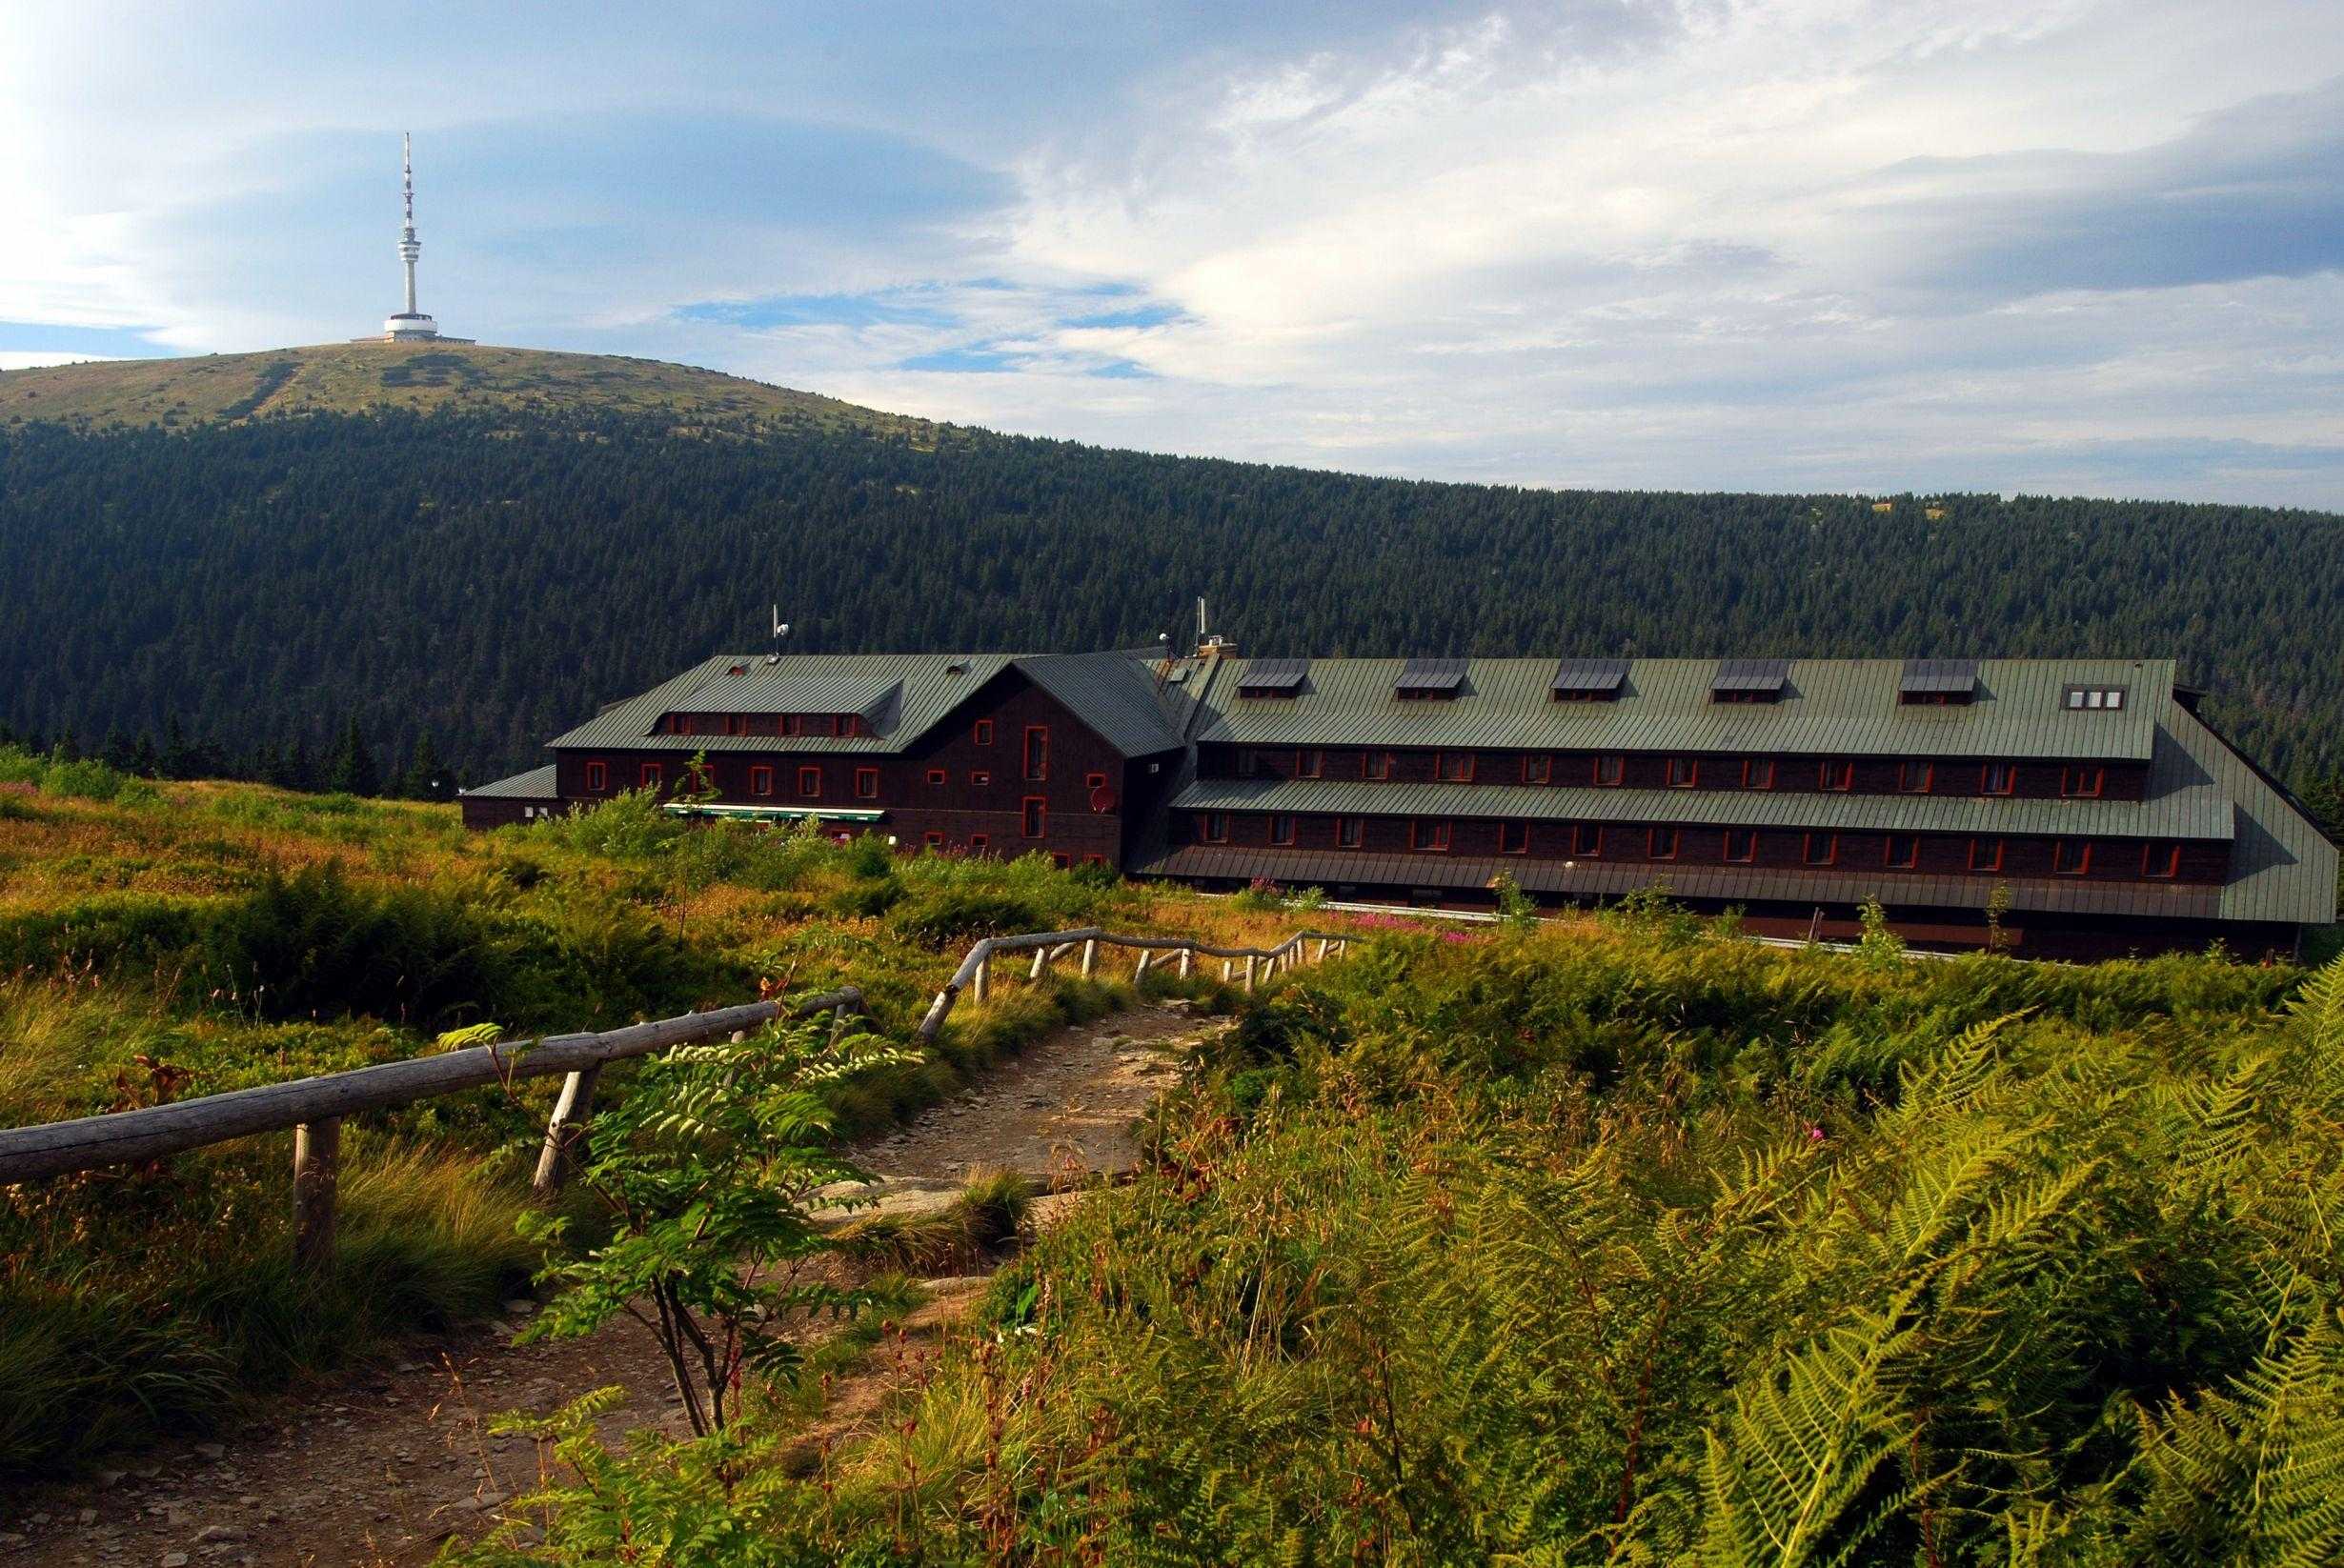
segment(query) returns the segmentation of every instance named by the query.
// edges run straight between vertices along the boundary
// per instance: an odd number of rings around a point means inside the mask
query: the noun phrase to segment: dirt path
[[[683,1430],[663,1363],[641,1329],[624,1322],[584,1340],[517,1347],[511,1342],[535,1304],[515,1302],[506,1319],[412,1346],[406,1357],[285,1405],[290,1420],[259,1423],[212,1442],[163,1447],[125,1457],[89,1480],[0,1492],[0,1563],[197,1568],[212,1563],[309,1568],[428,1563],[448,1536],[484,1532],[506,1496],[529,1489],[537,1472],[534,1443],[485,1436],[482,1417],[515,1408],[543,1409],[613,1382],[630,1390],[630,1406],[608,1423],[613,1434],[650,1423]],[[1143,1007],[1092,1024],[1061,1029],[997,1068],[974,1090],[858,1147],[857,1157],[902,1194],[945,1187],[986,1166],[1032,1172],[1121,1170],[1137,1156],[1129,1126],[1162,1089],[1181,1052],[1212,1025],[1173,1009]],[[906,1324],[915,1337],[940,1339],[979,1296],[983,1279],[937,1280],[931,1302]],[[835,1390],[828,1425],[878,1402],[874,1388]]]

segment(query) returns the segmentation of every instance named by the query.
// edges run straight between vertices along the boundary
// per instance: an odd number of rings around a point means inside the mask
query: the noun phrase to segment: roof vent
[[[1395,685],[1395,696],[1404,699],[1439,699],[1453,698],[1461,694],[1469,662],[1464,658],[1441,658],[1418,657],[1408,659]]]
[[[1621,696],[1629,662],[1623,658],[1580,658],[1561,660],[1551,685],[1552,699],[1558,701],[1612,701]]]
[[[1971,658],[1909,658],[1904,661],[1897,695],[1901,705],[1965,705],[1975,701],[1979,663]]]
[[[1255,698],[1292,698],[1300,694],[1310,662],[1307,658],[1256,659],[1248,661],[1239,680],[1238,690],[1241,697]]]
[[[956,659],[947,663],[945,669],[947,673],[956,675],[967,673],[971,667],[970,662],[965,659]]]
[[[1728,659],[1721,662],[1709,688],[1712,702],[1771,703],[1782,699],[1787,685],[1789,660],[1769,657],[1766,659]]]

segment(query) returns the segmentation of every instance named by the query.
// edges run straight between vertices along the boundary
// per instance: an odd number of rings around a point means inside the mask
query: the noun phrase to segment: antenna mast
[[[779,617],[778,602],[772,609],[772,634],[774,649],[766,661],[770,664],[778,664],[781,656],[781,644],[791,631],[790,624]]]

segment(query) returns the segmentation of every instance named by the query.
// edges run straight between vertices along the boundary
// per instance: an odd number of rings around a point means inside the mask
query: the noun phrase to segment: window
[[[1498,850],[1501,854],[1527,854],[1529,834],[1527,824],[1502,822],[1498,826]]]
[[[1336,843],[1341,849],[1361,849],[1364,843],[1364,820],[1357,817],[1339,817],[1336,822]]]
[[[2142,863],[2143,877],[2165,879],[2176,878],[2181,868],[2182,846],[2176,842],[2152,842],[2143,845]]]
[[[778,725],[778,734],[797,737],[805,734],[805,715],[792,714],[781,716]]]
[[[1605,754],[1594,757],[1592,768],[1592,782],[1600,787],[1618,787],[1623,783],[1625,774],[1625,757],[1617,754]]]
[[[1696,759],[1671,757],[1667,761],[1667,783],[1669,788],[1689,789],[1697,786],[1699,775],[1699,763]]]
[[[1269,822],[1269,843],[1274,846],[1290,847],[1295,843],[1295,818],[1289,814],[1273,814]]]
[[[1678,855],[1681,836],[1679,829],[1655,827],[1647,830],[1647,858],[1654,860],[1674,860]]]
[[[822,774],[818,767],[800,767],[797,773],[797,792],[800,797],[818,798],[821,793]]]
[[[1082,864],[1086,866],[1094,866],[1104,867],[1107,863],[1106,856],[1102,854],[1085,854],[1082,857]]]
[[[1898,788],[1901,793],[1927,794],[1931,792],[1933,781],[1933,764],[1927,761],[1907,760],[1898,764]]]
[[[1042,726],[1027,726],[1023,733],[1023,778],[1028,781],[1045,781],[1048,775],[1048,753],[1049,737],[1047,728]]]
[[[2120,711],[2125,705],[2128,689],[2121,687],[2070,686],[2065,689],[2064,704],[2067,709],[2074,711]]]
[[[1448,820],[1422,819],[1410,819],[1410,846],[1412,850],[1429,852],[1446,852],[1450,847],[1451,824]]]
[[[1885,840],[1884,864],[1890,869],[1917,869],[1919,842],[1915,834],[1889,834]]]
[[[602,793],[608,790],[608,776],[607,766],[603,762],[594,761],[585,766],[585,789],[592,793]]]
[[[972,741],[975,746],[989,747],[994,743],[994,721],[990,718],[976,720],[972,732]]]
[[[1853,766],[1852,761],[1829,760],[1818,765],[1818,788],[1823,791],[1843,792],[1852,791]]]
[[[1599,825],[1580,823],[1571,827],[1571,853],[1574,857],[1596,858],[1602,855],[1605,831]]]
[[[1802,862],[1809,866],[1828,866],[1836,862],[1837,834],[1827,833],[1809,833],[1804,835]]]
[[[1549,785],[1552,780],[1552,755],[1545,754],[1526,754],[1520,758],[1520,781],[1526,785]]]
[[[990,783],[990,772],[983,770],[974,770],[968,775],[968,782],[971,787],[980,788],[989,787]]]
[[[2105,769],[2101,767],[2070,766],[2062,769],[2061,794],[2066,797],[2098,797],[2103,794],[2105,782]]]
[[[1210,843],[1226,843],[1229,837],[1228,819],[1227,814],[1219,812],[1199,814],[1197,820],[1198,834],[1201,841]]]
[[[867,735],[868,732],[863,716],[858,713],[842,716],[840,723],[840,734],[850,737],[859,737]]]
[[[656,762],[647,762],[640,765],[638,778],[640,787],[657,790],[662,785],[662,765]]]
[[[2016,773],[2015,766],[2009,764],[1985,764],[1981,770],[1980,793],[1990,795],[2012,795],[2015,790]]]
[[[989,834],[972,834],[968,841],[969,853],[973,855],[982,855],[989,846]]]
[[[1103,773],[1093,772],[1085,774],[1085,789],[1095,792],[1106,789],[1108,785],[1108,776]]]
[[[1368,752],[1362,755],[1362,776],[1366,779],[1380,781],[1391,779],[1393,769],[1393,758],[1389,753],[1378,752]]]
[[[1021,835],[1029,839],[1045,837],[1047,826],[1047,802],[1042,796],[1024,796],[1021,802]]]
[[[2090,868],[2091,850],[2090,842],[2063,838],[2054,840],[2052,869],[2054,874],[2075,876],[2086,874]]]
[[[1061,852],[1053,852],[1050,856],[1055,869],[1065,870],[1071,869],[1072,859],[1069,854]]]
[[[948,782],[948,772],[943,769],[929,769],[926,774],[927,783],[932,786],[942,786]]]
[[[1998,838],[1971,838],[1969,848],[1969,869],[1973,872],[2000,872],[2004,861],[2004,840]]]
[[[1318,750],[1299,750],[1295,754],[1293,769],[1293,777],[1316,779],[1323,776],[1324,754]]]
[[[929,849],[940,850],[943,847],[945,840],[943,833],[931,831],[923,834],[923,843]]]
[[[771,796],[775,791],[775,772],[771,766],[754,766],[749,770],[750,793],[758,796]]]
[[[1258,776],[1260,770],[1260,754],[1249,749],[1239,751],[1237,761],[1238,775],[1242,777],[1249,777]]]
[[[856,797],[873,801],[879,796],[879,771],[875,768],[857,768],[854,774],[854,790]]]
[[[1438,753],[1436,771],[1437,777],[1444,782],[1471,782],[1475,774],[1475,759],[1472,753]]]
[[[1747,758],[1742,761],[1741,787],[1746,790],[1770,790],[1774,788],[1775,765],[1772,758]]]
[[[1722,858],[1728,862],[1744,863],[1754,862],[1758,837],[1754,831],[1728,829],[1724,834]]]

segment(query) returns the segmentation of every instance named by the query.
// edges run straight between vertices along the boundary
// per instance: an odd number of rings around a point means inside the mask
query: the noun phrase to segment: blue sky
[[[1966,489],[2266,501],[2344,509],[2344,8],[2326,0],[1569,0],[1547,6],[1331,3],[1154,7],[1116,0],[900,5],[171,7],[16,0],[0,33],[0,368],[74,357],[247,350],[354,336],[396,305],[396,133],[416,133],[424,303],[450,332],[495,342],[677,358],[908,412],[1109,444],[1405,474],[1546,485],[1869,491]]]

